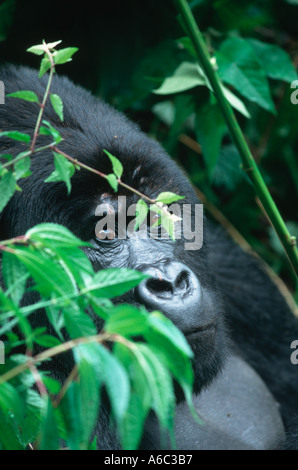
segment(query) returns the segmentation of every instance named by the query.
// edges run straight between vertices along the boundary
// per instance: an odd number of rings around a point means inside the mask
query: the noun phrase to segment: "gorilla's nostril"
[[[178,276],[175,282],[175,289],[178,290],[184,290],[184,291],[188,290],[190,286],[189,281],[189,275],[187,271],[185,270],[183,270]]]
[[[158,279],[148,279],[147,283],[146,284],[148,290],[153,294],[173,294],[173,287],[171,283],[167,281]]]

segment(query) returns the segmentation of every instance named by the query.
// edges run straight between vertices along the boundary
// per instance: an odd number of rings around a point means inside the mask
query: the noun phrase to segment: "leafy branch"
[[[25,100],[38,103],[40,109],[38,115],[33,135],[30,146],[30,150],[23,152],[14,158],[9,158],[12,156],[1,156],[10,160],[0,167],[3,176],[6,170],[13,166],[41,151],[52,150],[54,155],[55,171],[47,178],[46,182],[64,181],[70,194],[71,189],[71,183],[70,179],[77,168],[83,168],[95,174],[108,181],[108,182],[116,193],[118,190],[118,185],[137,195],[140,199],[137,204],[136,215],[136,229],[140,226],[147,216],[149,210],[156,212],[164,217],[164,227],[174,241],[175,239],[174,225],[180,218],[169,212],[167,205],[184,198],[171,192],[160,193],[157,197],[153,199],[127,184],[121,180],[123,169],[121,162],[109,152],[103,148],[103,150],[110,160],[113,167],[113,173],[106,174],[87,165],[72,157],[59,149],[58,144],[63,140],[59,132],[47,121],[42,119],[47,101],[50,95],[52,106],[62,122],[63,120],[63,103],[59,96],[55,94],[50,94],[50,89],[56,65],[69,61],[71,57],[77,50],[77,48],[68,48],[57,51],[56,46],[62,41],[47,44],[44,40],[41,45],[30,47],[27,51],[39,55],[45,55],[41,63],[39,77],[49,70],[49,75],[44,95],[41,104],[37,95],[32,91],[23,90],[12,93],[6,96]],[[15,131],[1,132],[0,137],[7,137],[22,141],[29,144],[31,138],[26,134]],[[36,148],[36,141],[39,134],[53,137],[53,142],[42,147]],[[4,202],[13,195],[13,184],[9,187],[8,197],[4,198]],[[21,172],[17,178],[26,176],[26,172]],[[145,201],[151,204],[149,209]],[[157,224],[161,223],[160,219]],[[44,126],[40,126],[43,122]]]

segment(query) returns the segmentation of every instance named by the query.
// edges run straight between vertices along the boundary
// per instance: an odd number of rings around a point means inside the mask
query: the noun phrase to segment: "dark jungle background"
[[[205,200],[205,210],[231,230],[233,226],[238,230],[235,236],[239,240],[238,232],[287,284],[291,291],[295,292],[295,283],[282,248],[274,232],[257,202],[254,191],[240,165],[240,158],[232,143],[207,87],[197,86],[178,92],[163,94],[152,93],[184,62],[196,62],[188,43],[180,39],[186,36],[177,18],[173,1],[128,0],[124,2],[51,2],[8,0],[0,2],[0,61],[17,63],[38,68],[38,57],[26,53],[26,49],[44,39],[48,42],[62,39],[62,47],[75,46],[79,48],[72,62],[59,68],[58,73],[66,75],[127,114],[146,132],[158,140],[185,170]],[[241,99],[250,114],[250,120],[236,112],[250,147],[268,186],[292,234],[298,236],[297,210],[298,166],[297,160],[298,140],[298,105],[291,103],[291,82],[297,79],[298,53],[298,0],[221,0],[213,1],[195,0],[190,2],[211,54],[216,57],[220,67],[224,54],[240,69],[242,80],[234,82],[221,67],[222,78],[233,93]],[[248,45],[252,38],[258,60],[237,47],[237,39]],[[277,46],[287,53],[293,65],[273,46]],[[261,42],[267,45],[263,50]]]

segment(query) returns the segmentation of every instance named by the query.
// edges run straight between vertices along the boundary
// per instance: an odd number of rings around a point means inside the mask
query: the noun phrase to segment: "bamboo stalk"
[[[224,96],[221,82],[210,61],[209,53],[205,44],[201,33],[197,25],[191,10],[186,0],[176,0],[177,8],[181,15],[186,29],[196,51],[200,64],[204,70],[210,82],[223,114],[233,140],[237,148],[242,159],[243,168],[247,173],[262,204],[285,250],[291,265],[296,275],[298,272],[298,252],[295,237],[291,236],[276,206],[264,181],[252,155],[231,107],[229,103]]]

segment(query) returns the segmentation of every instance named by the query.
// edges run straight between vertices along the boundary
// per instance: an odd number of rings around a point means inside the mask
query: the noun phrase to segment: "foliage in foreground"
[[[126,269],[109,269],[95,273],[84,249],[93,249],[92,245],[80,240],[65,228],[55,224],[41,224],[30,229],[27,233],[13,239],[2,241],[0,247],[2,253],[1,264],[4,285],[0,292],[0,337],[5,338],[5,364],[0,365],[0,449],[58,449],[62,446],[72,449],[96,448],[99,436],[92,440],[94,428],[100,411],[101,389],[105,387],[111,406],[111,416],[123,449],[136,449],[141,439],[144,423],[150,410],[156,413],[163,433],[168,431],[174,447],[173,427],[175,404],[174,379],[179,383],[191,408],[193,376],[191,364],[192,353],[182,333],[159,312],[148,313],[145,309],[123,304],[113,306],[111,299],[122,295],[149,277],[137,271]],[[7,98],[38,102],[40,107],[33,136],[15,131],[0,132],[0,137],[21,141],[28,144],[28,150],[18,155],[1,154],[0,179],[0,211],[4,209],[16,190],[21,190],[16,181],[30,176],[31,157],[38,158],[38,153],[46,148],[52,150],[56,169],[45,182],[64,181],[69,193],[71,189],[71,175],[80,169],[80,162],[72,163],[72,157],[61,152],[58,146],[62,139],[60,133],[42,117],[48,96],[58,117],[63,121],[63,103],[58,95],[50,94],[50,85],[56,65],[69,61],[77,48],[68,48],[56,51],[59,42],[31,47],[29,51],[42,56],[40,76],[49,70],[48,82],[42,104],[34,92],[25,89],[11,94]],[[49,374],[56,368],[52,364],[57,356],[66,352],[73,353],[73,369],[62,384]],[[121,183],[122,164],[106,151],[112,163],[113,173],[107,176],[97,171],[99,177],[106,178],[115,191]],[[171,220],[166,204],[182,198],[172,193],[161,193],[153,203]],[[36,147],[37,135],[48,135],[52,143],[42,147]],[[144,220],[137,207],[136,226]],[[103,327],[98,334],[98,316]],[[53,334],[48,333],[46,322],[52,327]],[[27,299],[24,307],[22,301],[26,293]]]

